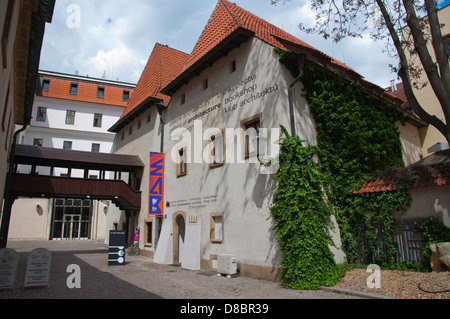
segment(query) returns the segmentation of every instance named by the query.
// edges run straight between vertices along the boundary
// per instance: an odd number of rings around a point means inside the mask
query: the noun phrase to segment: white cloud
[[[57,0],[52,23],[47,25],[41,57],[41,69],[72,74],[77,70],[82,74],[100,78],[104,72],[113,79],[118,78],[122,81],[136,83],[156,42],[168,45],[176,49],[189,53],[193,48],[218,0],[197,0],[193,1],[179,0],[135,0],[131,1],[119,0],[110,1],[104,0]],[[375,44],[368,38],[346,40],[336,44],[317,35],[306,34],[297,27],[302,22],[307,26],[313,26],[315,22],[315,12],[311,10],[307,0],[292,0],[276,6],[269,5],[269,0],[233,0],[241,7],[274,24],[336,59],[346,63],[369,80],[388,84],[392,76],[388,67],[389,62],[385,60],[379,44]],[[80,5],[81,21],[80,28],[67,28],[67,7],[72,4]],[[376,78],[371,76],[377,74]]]
[[[108,73],[111,72],[110,76],[113,77],[112,71],[115,67],[120,68],[123,64],[128,63],[132,56],[132,52],[122,43],[121,43],[111,50],[105,52],[104,50],[99,50],[95,56],[88,59],[88,65],[98,74],[104,72]]]

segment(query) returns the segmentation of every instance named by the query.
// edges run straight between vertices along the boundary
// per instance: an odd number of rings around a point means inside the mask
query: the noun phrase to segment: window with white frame
[[[182,148],[178,150],[178,154],[177,171],[177,177],[185,176],[187,173],[187,159],[186,161],[187,156],[186,152],[186,148]]]
[[[243,128],[245,132],[244,148],[245,154],[246,159],[250,157],[259,155],[259,132],[261,125],[261,121],[260,117],[256,117],[256,118],[243,122]]]
[[[224,154],[225,150],[225,140],[223,135],[223,131],[220,131],[210,136],[209,145],[210,154],[210,158],[209,162],[210,164],[210,168],[218,167],[223,165],[225,161],[224,158],[225,158]]]
[[[47,109],[46,107],[38,107],[37,110],[36,117],[36,121],[43,122],[45,122],[46,121]]]
[[[210,216],[210,241],[213,243],[223,243],[224,235],[224,214],[222,213],[211,213]]]
[[[94,115],[93,126],[96,127],[101,127],[102,125],[102,114],[95,113]]]

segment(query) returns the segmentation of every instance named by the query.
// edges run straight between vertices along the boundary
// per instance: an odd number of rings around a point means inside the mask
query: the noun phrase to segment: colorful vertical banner
[[[150,152],[150,163],[149,186],[149,215],[163,215],[163,200],[164,178],[164,153],[160,153]]]

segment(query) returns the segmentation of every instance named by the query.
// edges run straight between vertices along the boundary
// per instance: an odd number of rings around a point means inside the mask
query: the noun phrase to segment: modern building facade
[[[276,279],[281,253],[272,231],[272,221],[269,214],[273,177],[276,167],[267,164],[267,159],[276,158],[277,150],[276,140],[280,138],[279,124],[294,132],[311,145],[317,145],[314,119],[302,94],[302,84],[279,62],[275,47],[291,51],[300,60],[319,69],[337,71],[345,78],[360,82],[368,93],[391,99],[395,105],[402,103],[378,87],[366,81],[352,69],[287,33],[228,1],[219,0],[216,7],[192,52],[188,55],[164,46],[156,45],[124,113],[121,118],[110,130],[116,133],[113,152],[138,155],[146,165],[142,176],[138,176],[135,181],[142,191],[141,211],[132,215],[109,206],[107,228],[111,229],[128,215],[131,228],[139,229],[139,246],[141,253],[152,257],[156,263],[179,264],[184,268],[217,270],[219,257],[226,254],[235,256],[242,275],[267,279]],[[417,122],[411,121],[404,126],[399,123],[405,166],[421,159],[421,147]],[[344,262],[345,257],[340,248],[339,232],[333,236],[338,249],[334,250],[336,262]],[[164,154],[164,165],[161,159]]]
[[[90,78],[86,76],[71,75],[45,71],[40,71],[34,101],[30,125],[17,137],[20,144],[40,146],[48,148],[101,153],[110,153],[114,138],[114,133],[108,132],[108,128],[118,121],[123,112],[135,85],[121,82]],[[105,238],[105,214],[109,201],[70,199],[20,198],[14,202],[9,234],[9,239],[34,239],[43,240],[66,239],[97,239],[101,240]],[[54,167],[52,176],[68,176],[82,178],[99,179],[100,171],[90,170],[87,177],[82,169],[71,169]],[[30,165],[19,165],[17,173],[50,175],[49,167],[37,167],[33,173]]]

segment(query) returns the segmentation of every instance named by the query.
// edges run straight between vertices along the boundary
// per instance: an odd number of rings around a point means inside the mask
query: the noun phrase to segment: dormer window
[[[129,101],[130,95],[130,91],[126,90],[123,90],[123,101],[125,102]]]
[[[71,83],[70,86],[70,94],[73,95],[77,95],[78,87],[78,83]]]
[[[100,87],[100,85],[97,89],[97,98],[104,98],[105,89],[104,87]]]
[[[50,84],[50,79],[43,79],[42,84],[42,91],[47,91],[48,93]]]

